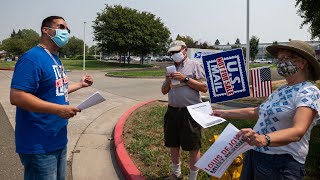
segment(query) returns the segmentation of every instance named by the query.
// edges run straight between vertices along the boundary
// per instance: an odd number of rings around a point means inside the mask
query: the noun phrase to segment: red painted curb
[[[14,71],[14,68],[0,68],[0,70],[5,70]]]
[[[148,100],[150,101],[143,102],[131,108],[121,116],[118,122],[115,127],[114,134],[114,139],[115,151],[116,159],[121,171],[123,174],[126,180],[145,180],[146,178],[141,175],[141,173],[135,165],[128,154],[124,145],[122,137],[123,129],[125,122],[132,113],[137,109],[142,106],[155,101],[157,100]]]

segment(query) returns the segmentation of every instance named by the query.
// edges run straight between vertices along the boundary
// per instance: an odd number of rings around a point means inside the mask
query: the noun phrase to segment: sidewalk
[[[68,131],[68,140],[69,138],[67,157],[69,164],[72,162],[72,176],[74,180],[84,180],[88,179],[92,180],[105,179],[111,180],[124,179],[121,173],[119,172],[113,151],[113,141],[111,139],[114,127],[120,117],[125,111],[138,103],[137,101],[119,96],[111,94],[107,92],[100,91],[100,93],[108,100],[97,105],[93,108],[89,108],[69,120]],[[1,97],[0,101],[9,120],[12,127],[14,128],[15,124],[15,106],[10,105],[9,97],[10,85],[13,71],[4,71],[0,70],[0,76],[1,82],[0,91]],[[94,87],[89,87],[70,94],[70,104],[76,106],[85,98],[97,91]],[[72,83],[73,79],[71,77],[68,82]]]

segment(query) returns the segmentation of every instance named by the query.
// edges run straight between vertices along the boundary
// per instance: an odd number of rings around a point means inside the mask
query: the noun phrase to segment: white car
[[[262,59],[257,59],[252,62],[257,63],[261,63],[272,64],[272,60]]]

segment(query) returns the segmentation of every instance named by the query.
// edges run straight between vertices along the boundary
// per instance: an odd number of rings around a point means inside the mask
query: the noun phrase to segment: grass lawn
[[[108,71],[108,75],[120,76],[129,77],[162,77],[162,76],[164,77],[166,73],[166,70],[164,69],[153,69],[151,70],[142,70],[126,71],[109,72]]]
[[[8,69],[6,68],[10,69],[14,68],[16,61],[4,61],[0,60],[0,68],[3,68]]]
[[[250,63],[249,66],[251,68],[261,67],[266,66],[270,66],[270,68],[276,68],[275,64],[271,64],[257,63]]]
[[[163,117],[167,108],[167,104],[165,103],[156,102],[142,107],[131,116],[126,122],[124,130],[124,138],[125,146],[132,159],[138,168],[147,179],[161,179],[171,173],[171,164],[169,152],[164,146],[163,131]],[[313,129],[311,136],[309,154],[306,163],[306,171],[307,173],[306,180],[316,180],[320,175],[320,168],[319,164],[320,154],[320,127],[318,126]],[[214,135],[219,135],[229,122],[236,126],[238,129],[248,127],[253,128],[255,121],[247,120],[227,120],[229,121],[209,128],[203,129],[202,133],[203,137],[202,138],[203,146],[201,150],[202,154],[212,145],[209,141]],[[182,171],[184,175],[184,179],[186,179],[189,172],[188,165],[188,153],[183,152],[181,161],[182,163]],[[204,172],[200,170],[199,172],[198,179],[203,180],[212,178]]]
[[[122,69],[141,68],[145,68],[152,67],[152,65],[146,65],[134,64],[130,64],[120,65],[119,63],[115,62],[108,62],[93,60],[86,60],[86,70],[104,70],[121,68]],[[83,68],[83,60],[68,60],[62,59],[62,62],[66,70],[82,70]],[[16,61],[6,62],[8,61],[0,61],[0,68],[14,68]]]

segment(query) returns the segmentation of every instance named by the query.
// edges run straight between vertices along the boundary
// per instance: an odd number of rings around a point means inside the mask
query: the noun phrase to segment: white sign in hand
[[[220,135],[214,143],[197,162],[195,165],[196,166],[212,176],[219,178],[221,178],[224,173],[237,156],[253,148],[253,146],[251,146],[238,134],[239,130],[234,126],[230,122],[228,125]]]

